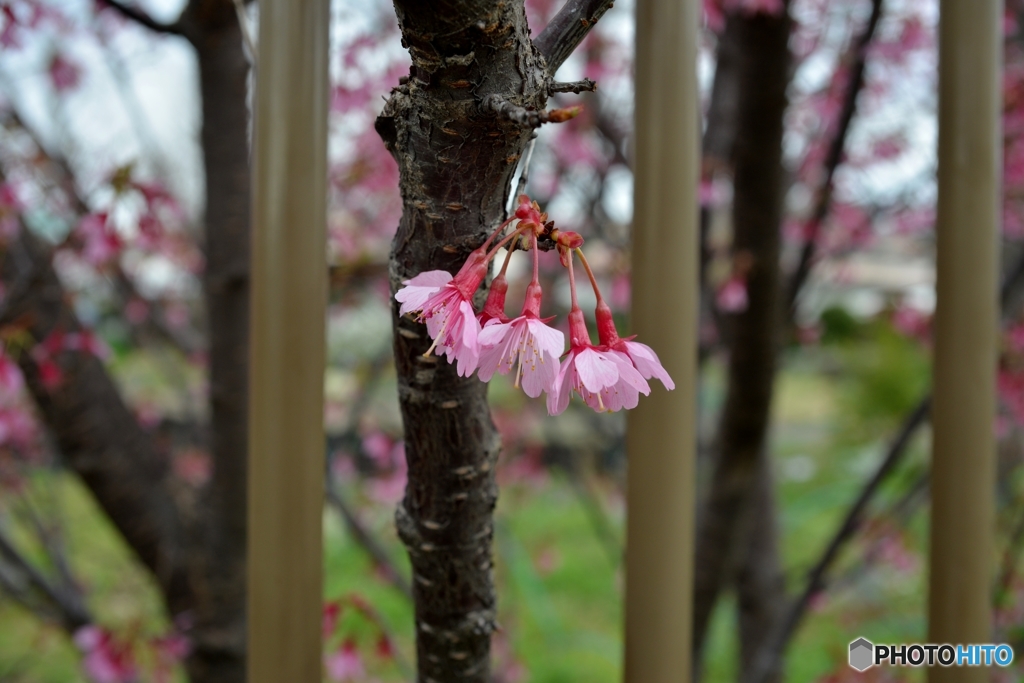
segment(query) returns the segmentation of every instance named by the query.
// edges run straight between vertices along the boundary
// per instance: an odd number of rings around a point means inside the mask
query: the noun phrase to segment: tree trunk
[[[214,470],[204,498],[204,518],[214,522],[199,525],[193,561],[193,589],[196,593],[193,650],[187,665],[192,682],[244,683],[246,583],[245,579],[246,497],[250,264],[250,220],[249,111],[246,100],[249,65],[244,55],[238,18],[231,0],[201,0],[192,4],[187,13],[195,25],[194,45],[198,56],[203,123],[201,137],[206,183],[204,288],[209,346],[210,451]]]
[[[440,7],[396,2],[404,41],[414,59],[409,79],[393,91],[376,127],[399,165],[404,211],[392,247],[390,270],[392,293],[406,280],[426,270],[443,269],[455,273],[468,254],[505,218],[510,182],[531,131],[481,109],[483,98],[494,92],[517,104],[539,109],[547,100],[543,61],[531,43],[522,2],[495,5],[479,2],[442,2]],[[458,378],[455,367],[434,355],[424,356],[431,343],[424,325],[400,316],[394,303],[394,346],[408,465],[408,486],[396,514],[397,528],[412,560],[419,682],[488,681],[490,636],[495,627],[495,599],[492,575],[492,513],[498,496],[494,474],[500,443],[486,400],[487,385],[475,377]]]
[[[730,332],[727,396],[720,424],[718,452],[708,496],[699,521],[694,610],[694,647],[699,656],[712,610],[725,581],[733,575],[738,564],[741,539],[747,538],[753,511],[752,505],[760,471],[766,471],[764,459],[774,381],[781,314],[779,254],[783,202],[782,135],[790,61],[788,46],[790,23],[788,15],[737,13],[728,17],[724,41],[735,39],[744,49],[737,57],[738,99],[734,153],[733,252],[748,254],[752,263],[747,279],[748,307],[734,317]]]
[[[190,608],[191,596],[185,565],[186,533],[167,485],[170,465],[158,455],[153,442],[124,403],[101,361],[88,351],[56,349],[49,354],[60,370],[59,383],[44,380],[38,360],[26,351],[16,356],[29,390],[68,467],[79,475],[144,566],[152,572],[173,615]],[[39,341],[82,332],[81,328],[51,262],[51,251],[24,227],[2,253],[0,279],[8,288],[0,307],[0,327],[23,328],[33,340]]]
[[[43,383],[36,360],[24,353],[18,360],[43,419],[72,470],[79,474],[144,565],[155,575],[171,617],[187,614],[193,625],[187,633],[193,646],[186,665],[192,683],[240,683],[244,682],[247,362],[249,314],[249,231],[250,189],[247,90],[249,67],[244,56],[238,19],[231,0],[192,0],[179,22],[167,28],[145,19],[142,25],[187,37],[197,50],[203,110],[202,144],[206,175],[205,295],[208,320],[210,379],[210,446],[214,471],[197,510],[180,510],[166,488],[168,465],[157,452],[152,438],[137,423],[98,358],[78,351],[63,351],[55,355],[62,372],[62,383],[52,388]],[[7,249],[0,275],[9,292],[0,309],[0,321],[26,326],[32,339],[40,343],[52,333],[70,334],[80,328],[50,261],[50,250],[24,229]]]
[[[741,663],[740,682],[749,683],[754,673],[756,660],[763,646],[770,638],[786,606],[784,577],[782,573],[778,548],[778,533],[773,479],[768,458],[762,458],[756,477],[752,503],[752,516],[735,580],[738,602]],[[763,682],[776,683],[782,679],[777,666]]]
[[[512,176],[533,130],[503,111],[543,110],[551,75],[610,5],[608,0],[570,0],[532,44],[522,1],[495,4],[481,0],[449,0],[428,5],[402,0],[395,3],[404,42],[412,57],[411,73],[392,94],[376,127],[400,167],[403,214],[392,246],[390,273],[392,293],[407,279],[427,270],[442,269],[454,273],[469,254],[504,219]],[[494,630],[495,608],[491,558],[492,514],[497,495],[494,472],[500,444],[486,401],[486,385],[475,378],[458,378],[454,367],[432,355],[423,356],[430,344],[424,325],[398,315],[398,305],[393,305],[394,348],[408,464],[408,486],[396,515],[398,530],[412,560],[419,681],[489,681],[490,633]]]

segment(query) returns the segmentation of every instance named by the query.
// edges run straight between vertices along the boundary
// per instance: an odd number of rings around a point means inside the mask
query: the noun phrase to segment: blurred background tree
[[[248,235],[248,34],[259,17],[254,6],[215,0],[108,3],[3,0],[0,14],[0,681],[241,680]],[[931,0],[706,0],[700,60],[705,115],[702,214],[701,472],[695,634],[704,680],[850,680],[845,647],[856,636],[908,643],[924,638],[924,514],[928,499],[927,402],[934,268],[936,3]],[[391,5],[336,1],[333,6],[328,344],[325,425],[329,472],[325,534],[325,678],[336,681],[409,680],[414,664],[411,574],[392,521],[408,474],[390,331],[389,248],[402,215],[398,169],[373,126],[389,93],[411,69]],[[502,445],[496,475],[501,491],[494,524],[498,625],[491,644],[492,675],[499,681],[618,680],[624,462],[622,414],[595,414],[579,402],[557,419],[501,379],[488,392]],[[569,123],[539,129],[527,190],[562,228],[579,230],[617,317],[628,318],[633,7],[627,1],[607,13],[558,72],[559,81],[596,80],[597,93],[552,95],[551,107],[583,103],[584,112]],[[1005,20],[1004,331],[1000,364],[999,553],[995,591],[996,639],[1024,646],[1024,580],[1017,569],[1024,528],[1021,452],[1024,417],[1024,322],[1020,311],[1024,216],[1024,58],[1019,3],[1009,1]],[[538,0],[525,6],[533,37],[555,16],[559,3]],[[542,262],[545,288],[566,293],[563,271],[551,257]],[[525,262],[512,259],[511,292],[525,287]],[[920,680],[922,672],[891,670],[889,680]]]

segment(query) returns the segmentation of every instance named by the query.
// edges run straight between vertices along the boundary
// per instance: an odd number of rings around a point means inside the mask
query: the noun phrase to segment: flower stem
[[[581,248],[576,248],[575,251],[579,256],[591,283],[598,304],[600,305],[603,301],[595,276],[586,258],[583,253]]]
[[[539,253],[537,236],[533,231],[532,236],[533,266],[533,274],[531,284],[539,283]]]
[[[571,311],[576,311],[580,310],[579,308],[573,268],[573,250],[567,250],[567,266],[569,279],[571,302]]]
[[[502,233],[505,229],[505,228],[517,217],[513,216],[502,222],[499,226],[487,239],[481,246],[480,248],[483,249],[487,248],[488,246],[496,236]]]
[[[498,275],[498,277],[505,276],[507,268],[510,262],[511,257],[514,249],[508,249],[502,266]]]
[[[512,240],[520,235],[525,231],[526,227],[517,227],[517,229],[512,233],[504,238],[487,253],[487,260],[489,261],[495,256],[498,250]]]

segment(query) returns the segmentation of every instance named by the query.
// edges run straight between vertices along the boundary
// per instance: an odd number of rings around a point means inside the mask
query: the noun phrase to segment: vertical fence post
[[[628,479],[625,680],[629,683],[680,683],[690,680],[694,504],[698,272],[697,192],[699,144],[699,106],[696,73],[696,41],[698,9],[696,0],[637,0],[636,17],[635,184],[632,259],[632,330],[655,349],[678,387],[670,393],[659,387],[627,417]]]
[[[325,241],[329,0],[261,0],[253,137],[253,245],[248,500],[248,682],[253,683],[319,683],[322,675],[321,654],[322,569],[321,528],[324,485],[324,444],[322,420],[326,286]]]
[[[994,521],[995,448],[994,441],[996,352],[998,317],[997,271],[1001,143],[1000,126],[1001,1],[997,0],[941,0],[940,8],[939,69],[939,124],[937,238],[937,307],[935,319],[932,492],[930,542],[929,643],[982,643],[991,641],[991,592]],[[931,668],[929,683],[988,681],[987,668]]]

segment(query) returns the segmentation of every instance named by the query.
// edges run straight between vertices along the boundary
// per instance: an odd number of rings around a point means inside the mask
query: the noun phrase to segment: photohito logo
[[[874,665],[907,666],[994,666],[1006,667],[1010,665],[1014,658],[1013,648],[1005,644],[973,644],[969,645],[927,644],[876,645],[861,636],[849,644],[849,665],[857,671],[862,672]]]

